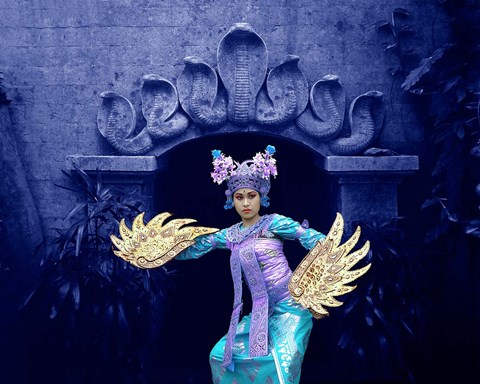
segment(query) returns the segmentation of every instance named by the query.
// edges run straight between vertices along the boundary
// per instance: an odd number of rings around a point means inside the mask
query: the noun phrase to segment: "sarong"
[[[269,352],[266,356],[248,357],[249,345],[249,337],[250,315],[244,316],[238,324],[233,349],[233,371],[222,367],[223,355],[227,336],[222,337],[212,350],[210,354],[210,363],[212,371],[213,384],[240,384],[247,383],[270,384],[298,384],[300,380],[301,368],[312,326],[312,314],[290,298],[274,305],[273,312],[268,318]]]

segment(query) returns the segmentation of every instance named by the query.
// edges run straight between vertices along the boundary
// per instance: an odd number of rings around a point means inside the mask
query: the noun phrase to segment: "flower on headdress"
[[[265,153],[258,153],[254,156],[253,161],[253,170],[260,175],[263,179],[269,179],[270,175],[277,176],[276,160],[272,156],[275,152],[275,147],[270,145],[266,147]]]
[[[213,150],[211,151],[212,153],[213,158],[215,159],[221,156],[222,154],[222,152],[221,151],[216,149],[217,150]]]
[[[269,155],[273,155],[276,151],[275,147],[271,145],[269,145],[266,147],[266,151]]]
[[[212,155],[214,158],[213,162],[214,168],[213,172],[211,172],[211,176],[214,182],[220,184],[228,178],[234,173],[235,164],[230,156],[226,157],[220,150],[213,150]]]

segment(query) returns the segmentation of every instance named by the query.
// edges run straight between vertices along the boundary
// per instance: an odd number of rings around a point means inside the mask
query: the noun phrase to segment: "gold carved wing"
[[[309,252],[295,270],[289,282],[289,291],[295,300],[310,311],[317,320],[329,315],[328,311],[323,307],[337,307],[343,304],[334,297],[343,295],[353,290],[357,287],[348,284],[367,272],[371,264],[355,270],[350,270],[356,263],[368,254],[370,246],[368,241],[357,251],[350,253],[360,237],[360,226],[356,229],[355,233],[344,243],[340,245],[343,233],[344,222],[341,214],[337,213],[336,218],[327,236],[323,241],[319,241]]]
[[[119,231],[121,239],[112,234],[110,237],[114,246],[113,251],[115,255],[136,266],[142,268],[154,268],[159,267],[176,257],[179,253],[195,243],[194,239],[198,236],[217,232],[219,230],[215,228],[193,226],[187,227],[183,226],[197,221],[193,219],[177,219],[171,220],[164,225],[164,221],[172,215],[167,212],[161,213],[155,217],[146,224],[144,224],[144,211],[133,220],[131,231],[127,226],[124,219],[120,220]]]

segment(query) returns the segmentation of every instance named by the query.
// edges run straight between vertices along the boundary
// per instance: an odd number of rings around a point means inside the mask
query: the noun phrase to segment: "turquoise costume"
[[[234,286],[234,301],[232,315],[228,333],[213,347],[210,355],[213,383],[229,383],[299,383],[302,364],[312,326],[312,314],[293,300],[288,290],[288,283],[292,274],[283,251],[283,240],[298,240],[308,251],[320,240],[324,239],[325,235],[284,216],[273,214],[260,217],[259,221],[250,227],[245,228],[239,223],[213,234],[198,237],[195,244],[176,257],[181,260],[196,259],[214,249],[231,249],[231,269]],[[252,313],[239,320],[242,307],[242,275],[252,295]]]

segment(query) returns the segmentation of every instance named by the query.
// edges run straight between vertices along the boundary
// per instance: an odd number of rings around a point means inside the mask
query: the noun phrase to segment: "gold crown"
[[[167,224],[163,225],[164,221],[172,215],[167,212],[161,213],[156,216],[145,225],[143,219],[145,212],[141,212],[133,221],[131,231],[127,226],[124,219],[121,220],[119,227],[121,239],[113,235],[110,236],[113,244],[118,250],[113,249],[113,253],[117,256],[134,265],[141,268],[154,268],[159,267],[171,260],[184,250],[195,243],[194,239],[198,236],[217,232],[219,229],[206,227],[188,227],[180,228],[184,225],[196,222],[194,219],[177,219],[169,221]]]

